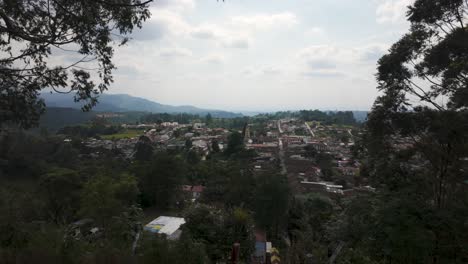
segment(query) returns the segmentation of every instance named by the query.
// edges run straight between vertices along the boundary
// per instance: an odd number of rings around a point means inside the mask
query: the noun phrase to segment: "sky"
[[[406,7],[412,0],[228,0],[224,2],[213,0],[157,0],[149,6],[153,16],[143,24],[143,28],[134,32],[129,43],[116,49],[114,59],[117,69],[114,74],[114,81],[108,93],[124,93],[172,105],[192,105],[200,107],[236,111],[268,111],[310,109],[335,110],[369,110],[377,95],[375,76],[377,60],[406,32],[409,26],[405,19]]]

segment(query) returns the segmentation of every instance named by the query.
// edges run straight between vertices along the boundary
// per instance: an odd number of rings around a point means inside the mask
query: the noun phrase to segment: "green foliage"
[[[115,178],[103,175],[100,175],[89,180],[85,185],[83,190],[82,199],[81,214],[85,217],[89,217],[95,220],[100,226],[106,226],[113,221],[113,217],[119,215],[123,212],[128,211],[131,207],[135,205],[139,191],[135,177],[126,174],[122,174]]]
[[[225,259],[231,245],[225,243],[225,232],[222,231],[223,217],[220,212],[213,211],[208,207],[202,206],[190,209],[185,215],[186,223],[184,226],[184,232],[187,232],[195,240],[207,245],[207,252],[213,263],[221,259]]]
[[[296,114],[301,120],[306,121],[320,121],[327,125],[333,124],[346,125],[352,125],[356,124],[353,113],[349,111],[328,112],[328,113],[317,110],[301,110]]]
[[[162,237],[151,235],[145,235],[141,241],[139,261],[138,263],[146,264],[147,263],[160,263],[189,264],[202,264],[209,263],[209,259],[207,258],[204,245],[202,243],[194,242],[190,238],[183,236],[179,241],[170,241]]]
[[[27,128],[36,125],[40,115],[44,109],[44,103],[39,97],[39,92],[47,87],[59,92],[73,93],[75,101],[85,101],[84,110],[88,110],[96,104],[98,95],[107,89],[113,80],[112,71],[115,67],[112,60],[114,50],[111,46],[116,42],[111,36],[114,31],[122,35],[130,34],[135,26],[141,27],[143,21],[150,17],[148,4],[139,0],[119,1],[82,1],[78,2],[70,0],[42,1],[1,1],[0,6],[0,16],[5,23],[1,32],[0,50],[7,55],[0,60],[0,80],[2,93],[0,93],[0,123],[11,122]],[[70,45],[76,46],[76,53],[81,57],[77,61],[66,65],[49,65],[49,57],[52,53],[52,47],[66,48]],[[80,63],[88,61],[94,59],[99,70],[96,74],[81,67],[73,67]],[[124,37],[119,44],[125,44],[128,39]],[[20,45],[23,49],[14,49],[15,45]],[[94,84],[93,79],[99,80],[99,84]]]
[[[139,184],[141,192],[141,196],[140,198],[143,206],[155,206],[162,209],[166,209],[174,205],[177,200],[180,193],[180,186],[185,175],[186,169],[184,160],[179,157],[170,155],[164,152],[158,152],[154,157],[149,164],[144,164],[138,168],[137,175],[139,179]]]
[[[247,210],[242,208],[236,207],[225,216],[223,229],[226,234],[228,244],[240,243],[240,258],[246,261],[250,259],[254,249],[254,223],[253,219],[251,215]]]
[[[213,118],[211,114],[209,112],[205,117],[205,122],[208,126],[209,125],[213,122]]]
[[[44,198],[45,206],[45,210],[47,213],[49,219],[56,224],[62,224],[69,223],[76,215],[76,209],[79,205],[79,199],[82,186],[82,181],[77,172],[69,169],[60,168],[56,168],[41,177],[39,184],[39,190]]]
[[[468,3],[459,0],[441,1],[416,0],[409,9],[408,19],[411,23],[410,30],[379,60],[377,78],[382,95],[376,100],[366,126],[367,132],[362,140],[363,146],[360,150],[366,166],[366,171],[373,185],[379,188],[379,194],[371,199],[373,206],[365,209],[355,205],[349,209],[346,229],[352,231],[349,240],[356,244],[357,238],[370,237],[369,241],[363,240],[358,250],[367,251],[369,256],[376,261],[403,263],[460,263],[466,261],[466,239],[461,239],[458,233],[466,232],[466,226],[460,216],[465,215],[468,207],[465,184],[467,164],[464,160],[468,155],[468,114],[465,109],[468,101],[466,75],[468,68],[466,61],[468,54],[466,19]]]
[[[243,206],[251,208],[253,199],[255,195],[256,182],[252,173],[245,165],[238,161],[226,161],[220,162],[212,159],[208,164],[201,164],[198,168],[198,175],[202,176],[201,181],[206,183],[206,188],[202,196],[202,201],[206,203],[218,204],[219,203],[228,207]]]
[[[85,138],[94,137],[98,136],[103,135],[108,139],[115,138],[120,138],[125,137],[128,133],[131,136],[135,136],[142,133],[141,131],[135,130],[125,131],[119,126],[115,126],[99,122],[94,122],[100,119],[92,119],[95,120],[87,125],[70,126],[66,126],[61,128],[57,131],[57,134],[61,134],[74,137]],[[118,134],[124,134],[119,137]]]
[[[320,152],[322,153],[317,154],[316,157],[316,162],[317,164],[321,169],[323,175],[326,180],[332,180],[334,174],[332,169],[335,165],[333,163],[333,158],[330,154],[324,153]]]
[[[139,140],[138,141],[135,146],[135,159],[139,161],[148,161],[152,159],[153,155],[153,151],[154,151],[151,140],[146,136],[140,136]]]
[[[286,223],[286,219],[289,199],[289,189],[287,180],[285,176],[277,174],[266,174],[259,175],[257,179],[257,188],[255,192],[255,199],[254,203],[255,213],[254,217],[258,225],[268,231],[269,237],[279,238],[280,233]]]
[[[108,134],[104,134],[100,137],[103,139],[116,140],[123,139],[127,138],[127,139],[131,138],[135,138],[143,134],[143,131],[142,130],[132,129],[126,129],[116,133]]]
[[[216,140],[212,140],[211,146],[211,150],[215,153],[221,152],[220,151],[219,142]]]
[[[227,155],[231,155],[239,152],[243,150],[244,146],[243,138],[242,134],[236,131],[235,131],[231,133],[228,138],[228,143],[226,148],[223,152]]]
[[[211,262],[228,261],[230,251],[234,243],[241,243],[241,259],[247,262],[249,260],[254,248],[253,227],[253,221],[249,212],[244,209],[238,207],[227,212],[223,210],[218,210],[205,206],[201,205],[189,209],[185,215],[186,223],[184,226],[184,232],[188,233],[194,240],[204,244]]]
[[[328,241],[328,223],[336,216],[333,207],[336,204],[328,198],[318,195],[306,195],[304,196],[296,196],[292,199],[288,214],[288,224],[287,228],[289,237],[291,240],[291,246],[288,250],[288,254],[287,258],[290,263],[303,263],[309,261],[315,261],[321,263],[327,261]],[[312,260],[305,260],[309,258]]]
[[[55,132],[65,126],[75,126],[81,124],[85,124],[92,120],[95,116],[95,112],[84,112],[78,109],[67,108],[53,107],[46,107],[44,114],[41,115],[39,124],[39,128],[44,128],[50,131]]]

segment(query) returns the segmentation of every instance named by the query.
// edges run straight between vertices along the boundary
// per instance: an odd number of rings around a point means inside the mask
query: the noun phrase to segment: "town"
[[[289,1],[103,0],[0,0],[0,264],[152,264],[156,263],[185,264],[423,264],[468,263],[468,33],[468,0],[437,0]]]
[[[375,191],[360,174],[360,161],[356,159],[352,151],[362,134],[360,126],[353,118],[345,124],[324,119],[318,120],[306,120],[292,113],[291,117],[262,116],[249,118],[238,124],[237,129],[230,129],[219,126],[209,116],[195,119],[185,125],[174,121],[160,121],[152,123],[124,124],[107,124],[103,115],[96,117],[95,122],[105,122],[107,127],[118,126],[114,134],[85,138],[81,142],[89,150],[87,155],[92,159],[109,152],[131,162],[136,159],[147,159],[143,155],[150,155],[154,152],[145,153],[145,149],[151,149],[155,152],[189,153],[201,164],[210,162],[215,155],[233,149],[233,141],[248,154],[246,159],[242,157],[244,164],[240,170],[244,173],[257,177],[267,174],[280,174],[286,179],[287,187],[292,197],[307,197],[311,195],[330,201],[336,211],[344,210],[344,201],[351,199],[358,194]],[[214,186],[208,183],[203,175],[199,179],[191,180],[187,178],[176,189],[181,192],[183,201],[176,199],[167,207],[172,209],[170,215],[148,215],[145,230],[155,233],[163,233],[173,240],[181,236],[182,225],[187,221],[183,218],[186,209],[201,206],[207,201],[206,205],[213,205],[204,193],[211,193]],[[252,237],[255,241],[255,251],[251,252],[254,263],[276,263],[271,260],[280,258],[279,250],[268,240],[270,231],[253,224]],[[284,233],[274,238],[281,243],[291,244],[290,237]],[[240,251],[236,247],[246,247],[237,243],[224,253]],[[64,128],[61,132],[70,133],[70,128]],[[66,137],[63,142],[70,142],[71,138]],[[177,206],[181,203],[186,204],[183,208]],[[224,203],[218,206],[225,207]],[[272,252],[276,252],[273,257]]]

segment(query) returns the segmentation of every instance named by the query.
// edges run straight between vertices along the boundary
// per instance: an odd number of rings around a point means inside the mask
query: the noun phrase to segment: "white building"
[[[186,223],[184,218],[164,216],[160,216],[144,226],[144,230],[154,233],[159,234],[163,234],[167,235],[167,238],[171,240],[175,240],[179,238],[181,233],[180,226]]]

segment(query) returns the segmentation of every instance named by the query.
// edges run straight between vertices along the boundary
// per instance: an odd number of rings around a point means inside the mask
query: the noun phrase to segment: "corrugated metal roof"
[[[169,236],[171,235],[179,229],[181,225],[185,224],[185,220],[184,218],[174,217],[164,216],[160,216],[152,221],[146,225],[145,224],[144,230],[146,230],[155,233],[160,233],[165,234]]]

